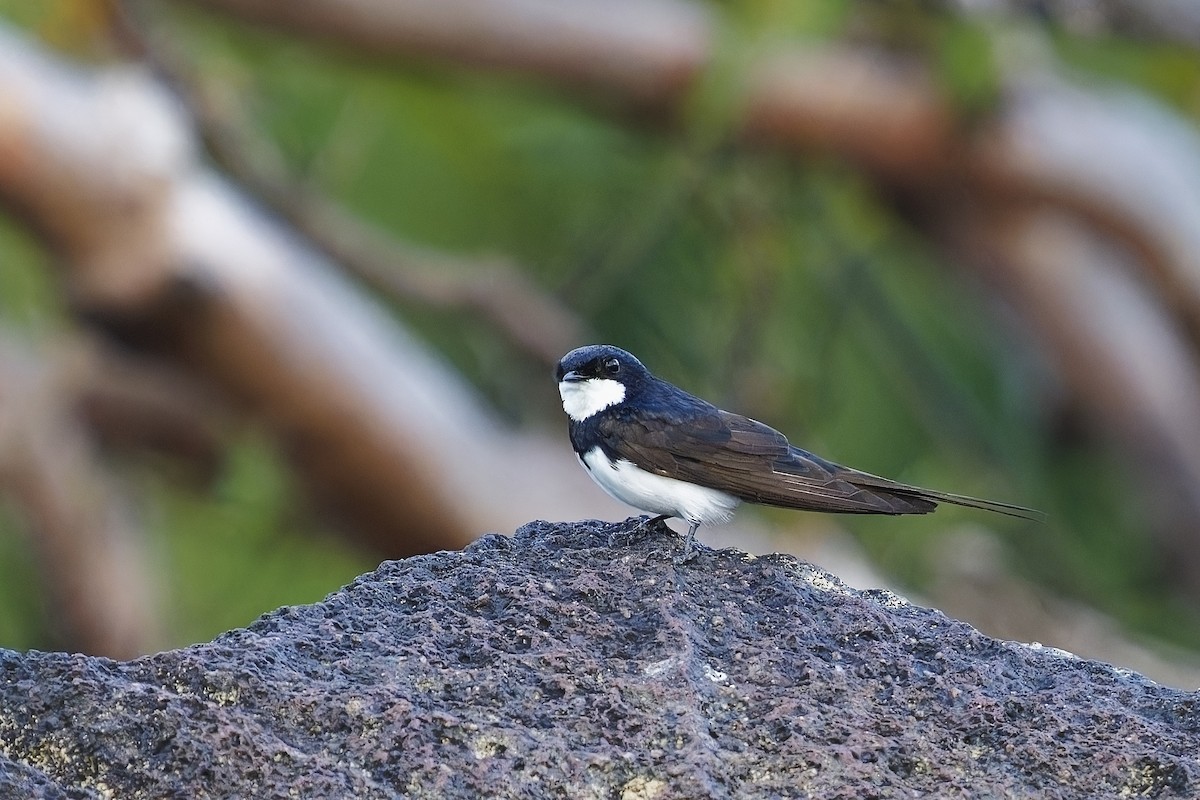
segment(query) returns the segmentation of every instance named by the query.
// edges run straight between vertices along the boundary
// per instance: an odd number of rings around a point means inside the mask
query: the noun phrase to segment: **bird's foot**
[[[671,516],[663,514],[652,517],[644,517],[641,527],[644,529],[649,530],[657,526],[662,526]]]

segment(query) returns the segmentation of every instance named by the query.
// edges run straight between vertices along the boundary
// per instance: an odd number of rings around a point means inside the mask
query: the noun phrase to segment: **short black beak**
[[[561,381],[568,382],[581,382],[587,380],[587,377],[582,373],[575,371],[569,371],[561,377]]]

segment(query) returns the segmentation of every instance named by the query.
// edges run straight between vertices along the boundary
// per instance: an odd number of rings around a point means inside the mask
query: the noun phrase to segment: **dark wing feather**
[[[783,434],[762,423],[706,405],[700,409],[666,409],[649,417],[643,408],[636,417],[619,414],[601,423],[598,430],[611,454],[656,474],[682,480],[727,492],[745,501],[789,508],[830,512],[876,514],[918,514],[932,512],[940,501],[1035,519],[1038,513],[1012,505],[921,489],[835,464],[791,445]]]

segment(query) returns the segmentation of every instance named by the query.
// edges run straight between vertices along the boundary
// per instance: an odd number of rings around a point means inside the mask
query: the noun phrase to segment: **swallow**
[[[837,464],[792,445],[781,432],[758,421],[719,408],[654,375],[631,353],[611,345],[589,345],[569,351],[556,366],[556,377],[574,451],[591,478],[612,497],[635,508],[665,518],[679,518],[690,525],[680,562],[690,560],[698,527],[728,522],[741,502],[808,511],[853,514],[909,515],[931,513],[943,502],[1031,520],[1043,520],[1042,513],[1021,506],[921,488]]]

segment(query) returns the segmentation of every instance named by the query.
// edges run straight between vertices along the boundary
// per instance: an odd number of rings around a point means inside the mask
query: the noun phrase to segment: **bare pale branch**
[[[1200,340],[1200,228],[1191,223],[1200,208],[1200,145],[1195,131],[1165,108],[1130,92],[1081,88],[1052,73],[1052,65],[1000,78],[1006,90],[992,116],[977,125],[962,124],[949,100],[921,64],[859,47],[790,45],[766,53],[748,67],[734,125],[751,138],[793,150],[823,149],[854,160],[875,173],[891,189],[955,199],[968,195],[982,200],[1001,192],[1050,202],[1060,208],[1082,214],[1131,243],[1145,258],[1144,265]],[[588,82],[637,98],[657,97],[671,113],[685,94],[656,92],[663,59],[642,50],[643,33],[612,22],[610,4],[552,3],[559,11],[539,10],[554,20],[570,13],[574,29],[624,55],[628,76],[639,76],[635,87],[595,64],[518,38],[503,38],[513,18],[508,4],[462,0],[444,5],[445,21],[461,13],[472,20],[448,55],[467,63],[490,63],[482,55],[503,48],[506,59],[551,82],[587,70]],[[320,37],[397,56],[428,51],[422,40],[443,29],[443,18],[427,14],[426,3],[316,0],[294,5],[251,0],[192,0],[269,24],[317,36],[316,21],[345,15],[346,21],[321,28]],[[698,7],[657,1],[638,4],[654,16],[664,52],[692,55],[675,58],[674,85],[683,90],[699,86],[711,57],[712,35],[697,27]],[[539,4],[518,2],[521,11],[536,14]],[[469,37],[466,31],[486,31],[487,43]]]
[[[10,33],[0,32],[0,196],[24,214],[63,255],[75,307],[129,342],[183,363],[267,420],[318,503],[384,552],[399,554],[461,546],[486,530],[503,529],[539,516],[620,510],[597,496],[562,444],[511,434],[495,421],[471,389],[325,260],[198,161],[179,105],[143,71],[123,69],[91,73],[67,69]]]
[[[709,57],[711,29],[703,7],[675,0],[610,0],[600,3],[583,0],[351,0],[277,3],[270,0],[193,0],[253,20],[351,47],[358,53],[389,56],[415,56],[445,58],[469,64],[550,75],[560,82],[587,85],[613,91],[640,104],[661,103],[679,96]]]
[[[29,529],[51,603],[52,617],[64,644],[73,649],[118,658],[129,658],[151,651],[162,640],[156,574],[129,506],[96,457],[90,434],[72,410],[75,382],[72,356],[38,359],[9,336],[0,342],[0,488],[11,498]]]
[[[405,242],[347,212],[344,208],[290,173],[284,158],[272,141],[259,133],[224,96],[220,96],[172,42],[170,34],[133,3],[126,3],[116,20],[119,37],[129,49],[163,75],[184,102],[200,136],[216,163],[239,185],[276,211],[339,265],[376,290],[400,302],[467,313],[482,320],[519,349],[551,368],[562,354],[587,339],[581,320],[561,303],[524,276],[528,273],[501,258],[468,258]]]

